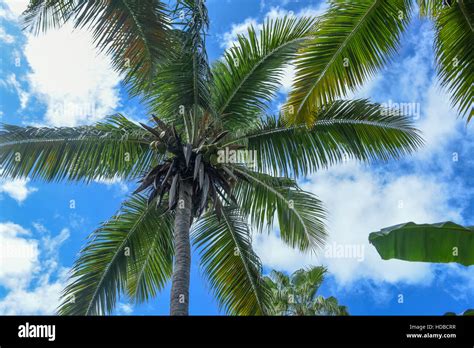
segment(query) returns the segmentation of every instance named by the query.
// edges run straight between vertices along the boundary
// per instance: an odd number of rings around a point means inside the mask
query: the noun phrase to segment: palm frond
[[[322,296],[317,296],[313,302],[311,310],[313,311],[315,315],[338,316],[348,316],[349,314],[347,307],[339,304],[338,300],[333,296],[326,298]]]
[[[87,182],[97,179],[110,179],[118,177],[129,179],[139,175],[148,168],[153,159],[153,153],[150,149],[147,141],[148,133],[137,125],[121,115],[113,115],[104,122],[91,126],[50,128],[44,127],[21,127],[13,125],[2,125],[0,132],[0,163],[3,169],[1,175],[13,178],[24,177],[40,178],[48,181],[71,180],[82,180]]]
[[[289,17],[267,20],[258,34],[253,26],[248,29],[247,35],[239,35],[237,44],[225,51],[222,61],[218,60],[214,65],[212,71],[214,77],[213,94],[215,109],[222,118],[223,123],[230,129],[235,129],[241,126],[247,126],[249,121],[255,121],[255,116],[263,112],[278,90],[286,65],[294,59],[297,51],[314,30],[316,22],[314,18],[305,17],[301,18]]]
[[[32,0],[24,15],[25,24],[35,32],[44,31],[51,27],[58,27],[71,19],[76,29],[86,27],[92,31],[94,42],[99,50],[111,55],[114,68],[121,72],[125,73],[125,83],[130,82],[135,90],[148,89],[151,77],[156,74],[159,63],[165,59],[169,49],[168,33],[170,29],[170,23],[165,4],[158,0],[107,0],[89,1],[67,0],[54,1],[46,0]]]
[[[292,274],[291,279],[292,284],[300,296],[307,302],[312,302],[314,299],[317,291],[322,284],[325,276],[327,272],[327,268],[320,266],[314,266],[307,269],[301,269],[296,271]]]
[[[421,16],[428,16],[433,17],[437,16],[438,12],[445,6],[445,1],[435,0],[417,0],[418,5],[419,7],[419,11]]]
[[[25,28],[29,28],[36,35],[41,32],[45,32],[50,29],[56,29],[62,26],[65,22],[69,20],[74,13],[77,4],[77,0],[61,0],[57,1],[43,0],[30,0],[27,9],[22,13],[22,18]]]
[[[264,279],[267,285],[270,290],[270,302],[268,310],[268,315],[287,315],[289,312],[290,302],[289,304],[289,299],[292,294],[290,287],[290,281],[289,277],[285,274],[276,270],[272,270],[269,276],[265,276]]]
[[[321,109],[313,117],[316,121],[308,128],[303,125],[288,126],[284,121],[271,117],[261,121],[260,129],[250,132],[246,136],[230,141],[248,144],[248,149],[257,151],[256,162],[258,171],[278,175],[306,175],[319,169],[353,158],[362,161],[386,160],[394,158],[399,158],[406,154],[410,154],[424,143],[409,117],[402,114],[398,111],[387,109],[366,100],[336,101]]]
[[[435,48],[437,59],[438,74],[442,86],[446,88],[451,94],[451,102],[458,110],[463,117],[467,117],[468,122],[472,119],[473,115],[474,86],[474,2],[470,1],[458,0],[438,11],[435,20],[436,35],[435,36]]]
[[[269,276],[276,285],[278,287],[286,287],[290,285],[290,277],[284,273],[280,271],[274,270],[272,270]]]
[[[207,111],[211,110],[211,99],[210,94],[211,74],[207,56],[205,39],[209,23],[207,9],[203,0],[179,0],[174,12],[178,17],[179,29],[173,30],[170,34],[173,47],[171,57],[166,63],[160,66],[160,74],[154,77],[153,88],[144,96],[144,100],[147,104],[151,112],[159,114],[164,121],[178,125],[183,125],[183,118],[197,117],[199,109]],[[197,124],[197,120],[193,120],[193,124]]]
[[[324,106],[354,90],[371,77],[383,66],[396,51],[401,34],[408,23],[411,11],[411,0],[398,0],[388,1],[384,0],[356,1],[335,0],[331,2],[329,10],[323,15],[315,33],[315,38],[307,43],[300,53],[296,60],[296,75],[293,89],[289,95],[289,99],[284,109],[285,117],[292,123],[305,123],[309,125],[314,122],[314,111]]]
[[[322,247],[326,236],[324,221],[326,214],[321,202],[313,194],[301,190],[293,180],[282,178],[277,178],[244,169],[234,168],[235,172],[245,177],[246,181],[240,180],[236,190],[236,198],[243,213],[248,216],[251,223],[261,230],[264,226],[268,229],[272,228],[275,215],[278,220],[281,240],[292,247],[304,251],[309,250],[316,251],[318,247]]]
[[[141,196],[133,196],[125,203],[117,214],[90,235],[88,243],[82,250],[71,271],[71,280],[64,290],[62,296],[62,302],[57,310],[60,315],[96,315],[107,314],[112,312],[121,293],[128,289],[130,295],[139,300],[144,300],[157,289],[161,289],[170,276],[172,265],[172,235],[173,217],[172,213],[162,213],[153,207],[148,205],[146,199]],[[154,269],[159,271],[152,274]],[[160,242],[155,242],[158,237]],[[139,271],[144,268],[143,272]]]
[[[174,214],[168,213],[160,217],[155,219],[156,225],[154,228],[153,235],[149,238],[149,242],[141,246],[135,253],[134,257],[129,264],[127,282],[127,295],[134,303],[141,303],[157,296],[158,292],[163,289],[167,281],[171,278],[173,257],[174,253],[173,244]]]
[[[145,95],[143,100],[147,106],[150,112],[158,114],[163,121],[177,126],[184,125],[183,119],[192,116],[195,106],[205,110],[209,110],[210,106],[209,78],[207,75],[206,65],[203,65],[203,56],[185,50],[180,48],[171,61],[160,67],[160,72],[155,78],[153,83],[154,87]]]
[[[226,206],[222,209],[222,216],[220,220],[214,213],[204,216],[193,229],[192,235],[194,243],[201,251],[201,264],[221,307],[225,309],[227,313],[235,315],[251,315],[266,314],[268,291],[261,276],[262,267],[259,259],[252,249],[249,228],[237,208]]]
[[[300,269],[294,272],[289,276],[281,272],[273,270],[269,276],[265,277],[266,282],[271,291],[271,304],[268,311],[273,315],[307,315],[311,316],[318,315],[349,315],[347,307],[339,305],[337,299],[333,297],[325,298],[322,296],[316,296],[318,290],[322,284],[326,272],[326,268],[321,266],[313,266],[306,269]]]

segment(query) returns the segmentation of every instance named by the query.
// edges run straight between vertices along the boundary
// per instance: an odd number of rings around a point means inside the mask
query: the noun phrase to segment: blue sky
[[[301,180],[302,187],[315,193],[322,199],[330,213],[328,249],[316,256],[304,255],[288,248],[280,242],[277,230],[267,235],[253,235],[254,247],[261,258],[266,272],[273,268],[288,272],[310,265],[326,265],[330,274],[321,289],[321,295],[335,296],[354,314],[441,314],[447,311],[461,312],[474,305],[474,269],[457,265],[433,265],[392,260],[383,262],[367,241],[369,233],[384,227],[408,221],[431,223],[448,220],[474,226],[473,169],[474,131],[450,109],[449,96],[437,85],[432,45],[433,37],[431,22],[419,19],[415,14],[408,31],[404,34],[400,51],[390,64],[351,97],[365,97],[384,104],[405,103],[413,107],[407,110],[423,133],[427,145],[416,154],[397,162],[363,165],[349,161]],[[0,254],[0,314],[46,314],[54,312],[68,270],[88,234],[115,212],[135,184],[118,180],[83,184],[46,183],[26,180],[0,181],[0,244],[28,251],[21,257],[5,259]],[[108,57],[96,54],[87,32],[79,31],[72,33],[68,27],[37,37],[22,34],[17,21],[18,15],[25,6],[25,0],[0,2],[0,118],[2,122],[23,125],[71,126],[92,123],[119,110],[136,121],[146,117],[138,101],[129,99],[116,73],[112,71]],[[212,27],[207,41],[210,60],[215,60],[249,24],[259,26],[265,18],[284,15],[320,14],[326,6],[318,1],[207,0]],[[219,314],[217,304],[199,270],[199,255],[194,253],[191,286],[191,314]],[[149,303],[133,307],[123,297],[115,314],[168,314],[169,290],[168,286],[158,297]],[[342,245],[357,246],[362,253],[356,257],[333,258],[327,251]],[[292,69],[288,68],[281,90],[273,106],[275,111],[291,85]]]

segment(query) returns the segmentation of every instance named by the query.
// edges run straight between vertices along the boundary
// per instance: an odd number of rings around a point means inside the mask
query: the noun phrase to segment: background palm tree
[[[251,245],[250,225],[257,231],[269,231],[277,218],[281,239],[288,245],[303,251],[314,250],[325,241],[324,208],[315,196],[300,189],[295,181],[299,177],[350,158],[368,162],[378,159],[386,160],[399,157],[411,152],[421,145],[422,140],[407,117],[364,100],[338,100],[319,106],[313,111],[310,124],[288,126],[287,119],[267,114],[267,106],[274,98],[285,66],[300,58],[299,50],[315,37],[318,27],[316,19],[287,17],[267,21],[259,33],[252,28],[211,67],[208,63],[205,42],[208,25],[207,10],[202,0],[182,0],[170,11],[158,1],[145,2],[128,0],[88,2],[66,0],[62,1],[33,1],[25,14],[31,28],[43,28],[66,21],[93,29],[98,47],[110,52],[118,69],[124,71],[131,93],[140,94],[149,110],[158,116],[150,118],[150,124],[137,124],[121,115],[114,115],[95,125],[66,128],[4,126],[0,133],[0,163],[3,169],[2,176],[11,178],[28,177],[50,181],[65,180],[87,182],[99,179],[139,180],[139,187],[123,204],[117,214],[94,231],[73,266],[70,283],[66,288],[58,312],[62,314],[104,314],[113,310],[119,296],[126,294],[132,301],[143,302],[156,295],[171,278],[171,315],[188,315],[191,241],[201,253],[201,265],[222,308],[233,314],[266,314],[269,291],[261,275],[261,264]],[[258,154],[252,163],[232,160],[236,150]]]
[[[415,3],[419,6],[421,15],[433,20],[435,31],[435,51],[438,76],[442,86],[450,92],[452,104],[457,108],[461,116],[471,120],[473,113],[474,90],[472,86],[474,82],[474,2],[462,0],[449,1],[435,0],[376,0],[356,1],[334,0],[329,2],[329,9],[321,16],[314,37],[304,46],[295,62],[296,70],[295,82],[285,109],[287,117],[293,122],[310,124],[314,119],[314,111],[355,90],[375,74],[393,58],[400,44],[400,39],[412,16]]]
[[[464,313],[459,314],[460,315],[467,316],[474,316],[474,309],[468,309],[463,312]],[[458,315],[458,314],[457,314],[453,312],[448,312],[444,314],[444,315],[450,316],[454,316]]]
[[[270,307],[269,314],[274,315],[297,315],[301,316],[322,315],[349,315],[347,307],[339,305],[337,299],[333,297],[326,298],[316,294],[324,279],[327,269],[320,266],[306,269],[301,269],[296,271],[289,276],[281,272],[273,270],[265,280],[271,292],[270,299]]]

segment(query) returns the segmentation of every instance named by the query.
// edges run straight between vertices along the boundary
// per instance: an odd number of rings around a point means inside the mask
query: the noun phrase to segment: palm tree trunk
[[[175,253],[173,269],[171,293],[170,306],[170,315],[177,316],[184,316],[188,315],[189,309],[189,296],[190,274],[191,259],[190,246],[190,238],[189,233],[192,220],[192,183],[183,181],[179,188],[179,200],[176,209],[174,228],[174,245]]]

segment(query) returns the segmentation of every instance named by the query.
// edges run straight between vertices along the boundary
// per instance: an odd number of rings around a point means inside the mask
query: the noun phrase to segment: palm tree
[[[326,315],[349,315],[347,307],[339,305],[337,299],[333,297],[325,298],[316,294],[324,279],[327,270],[323,267],[319,266],[306,269],[301,269],[296,271],[289,276],[281,272],[274,270],[265,279],[271,292],[270,299],[269,313],[273,315],[294,315],[303,316]]]
[[[473,116],[474,89],[472,87],[474,80],[474,2],[462,0],[375,0],[357,1],[331,0],[329,10],[322,15],[314,36],[301,51],[295,63],[296,73],[294,88],[289,94],[289,99],[286,106],[288,120],[298,124],[304,123],[311,124],[314,120],[315,111],[352,91],[358,88],[391,60],[398,48],[401,36],[412,18],[415,2],[419,6],[421,16],[425,16],[433,20],[435,29],[435,50],[438,76],[442,86],[449,90],[452,103],[469,122]]]
[[[467,316],[474,316],[474,309],[468,309],[463,312],[464,313],[459,314],[460,315]],[[443,315],[448,316],[454,316],[458,315],[458,314],[457,314],[453,312],[448,312]]]
[[[171,280],[171,315],[188,315],[191,254],[191,241],[201,254],[201,266],[221,307],[229,313],[242,315],[265,314],[268,306],[269,291],[261,275],[261,262],[252,249],[250,227],[261,232],[273,228],[274,220],[278,221],[281,239],[290,246],[304,251],[315,250],[322,245],[326,234],[322,204],[314,195],[298,187],[296,178],[351,158],[366,162],[398,158],[414,151],[423,142],[408,117],[364,100],[337,100],[316,110],[311,125],[288,125],[285,118],[267,114],[268,104],[275,96],[283,67],[298,57],[298,51],[314,34],[318,24],[315,18],[281,18],[267,21],[259,33],[252,28],[211,67],[207,60],[205,41],[208,25],[207,10],[202,0],[179,0],[175,9],[168,10],[158,1],[101,1],[90,3],[65,1],[33,1],[27,12],[30,27],[44,28],[69,19],[77,26],[89,25],[94,31],[99,48],[109,50],[119,69],[124,69],[131,92],[141,95],[152,116],[149,124],[138,124],[117,113],[94,125],[74,127],[24,127],[4,125],[0,132],[0,161],[3,177],[88,182],[95,180],[117,178],[140,181],[137,189],[123,204],[117,213],[93,232],[76,260],[58,310],[59,314],[88,315],[111,313],[119,297],[124,294],[137,303],[150,300]],[[128,68],[119,61],[128,57],[139,65]],[[145,25],[156,25],[158,30],[144,30]],[[116,51],[115,39],[123,49]]]

